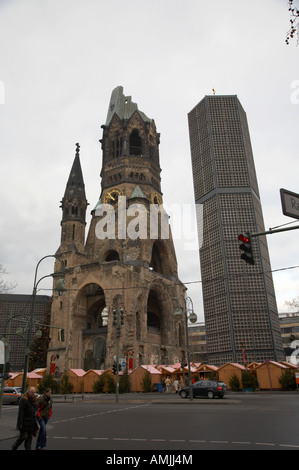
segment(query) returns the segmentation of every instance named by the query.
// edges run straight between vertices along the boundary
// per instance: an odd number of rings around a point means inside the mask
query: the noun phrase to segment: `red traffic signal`
[[[239,240],[243,242],[239,247],[243,252],[241,256],[241,259],[245,260],[245,262],[249,264],[254,265],[254,261],[251,243],[250,235],[246,233],[247,234],[240,234],[238,237]]]
[[[249,243],[250,239],[246,236],[242,234],[241,233],[238,237],[238,239],[244,243]]]

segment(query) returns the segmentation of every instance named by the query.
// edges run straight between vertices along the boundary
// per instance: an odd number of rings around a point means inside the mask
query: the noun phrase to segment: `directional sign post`
[[[293,218],[299,219],[299,194],[294,193],[285,189],[280,189],[281,200],[282,206],[282,210],[284,215],[289,216]]]

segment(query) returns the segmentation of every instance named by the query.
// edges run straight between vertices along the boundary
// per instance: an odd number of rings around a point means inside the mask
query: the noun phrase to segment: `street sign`
[[[299,219],[299,194],[294,193],[285,189],[280,189],[281,200],[282,206],[282,210],[284,215]]]

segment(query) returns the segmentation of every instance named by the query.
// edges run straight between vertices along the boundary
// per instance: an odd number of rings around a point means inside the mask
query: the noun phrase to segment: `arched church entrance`
[[[77,300],[77,308],[79,315],[82,333],[82,347],[81,356],[84,370],[95,369],[99,370],[105,368],[107,329],[108,310],[106,306],[105,295],[103,290],[100,285],[93,283],[89,283],[80,290]]]

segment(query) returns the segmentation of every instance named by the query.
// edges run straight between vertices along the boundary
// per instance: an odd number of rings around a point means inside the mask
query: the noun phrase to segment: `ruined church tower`
[[[62,202],[61,243],[56,254],[65,264],[65,282],[67,290],[64,295],[53,299],[51,318],[52,324],[64,328],[64,342],[60,341],[53,333],[48,353],[48,362],[55,357],[57,371],[62,372],[70,368],[95,369],[105,369],[111,367],[115,359],[117,329],[114,323],[114,312],[123,312],[119,336],[119,356],[122,363],[130,356],[130,366],[136,367],[140,364],[168,364],[182,361],[186,357],[185,332],[185,320],[176,320],[173,314],[178,299],[184,296],[185,289],[178,277],[177,262],[168,217],[163,208],[163,194],[161,188],[159,153],[160,136],[157,132],[154,120],[147,117],[129,97],[124,95],[122,87],[117,87],[112,93],[106,121],[102,128],[102,152],[101,190],[92,210],[89,230],[85,241],[85,216],[87,205],[78,144],[74,161]],[[60,271],[60,264],[57,260],[55,270]]]

